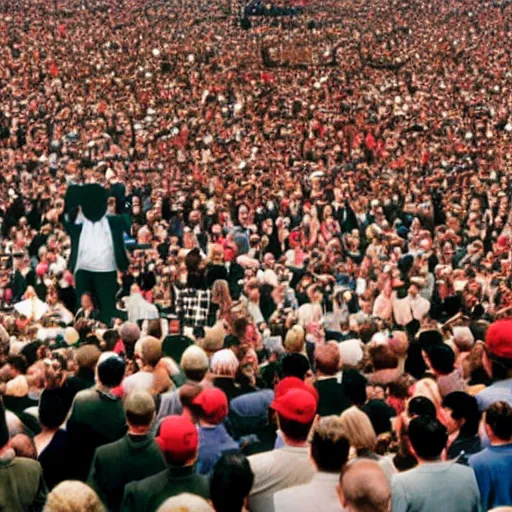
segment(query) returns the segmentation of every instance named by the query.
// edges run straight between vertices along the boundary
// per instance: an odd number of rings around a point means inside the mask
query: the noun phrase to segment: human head
[[[489,326],[486,335],[485,351],[483,357],[483,364],[487,373],[496,380],[503,380],[512,376],[512,319],[503,319],[495,322]]]
[[[196,345],[191,345],[183,352],[180,365],[187,379],[197,382],[201,382],[204,378],[209,368],[209,361],[207,356],[203,349]]]
[[[449,436],[456,431],[460,431],[460,434],[469,437],[477,436],[481,415],[478,406],[477,400],[472,396],[464,392],[456,391],[444,397],[442,404],[444,413],[441,419],[447,429]]]
[[[302,380],[306,377],[306,374],[310,371],[310,367],[308,359],[305,355],[296,353],[285,355],[282,361],[282,369],[283,377],[296,377]]]
[[[9,376],[13,378],[17,376],[26,374],[28,368],[28,364],[26,359],[24,355],[18,354],[15,354],[8,356],[7,360],[8,370]]]
[[[105,512],[105,508],[95,491],[85,484],[79,481],[70,480],[66,480],[57,485],[49,494],[44,508],[44,512],[73,512],[79,510],[85,512]]]
[[[37,460],[37,451],[35,446],[34,441],[31,437],[24,433],[18,433],[11,437],[10,442],[10,446],[15,452],[16,456],[21,457]]]
[[[292,353],[299,353],[303,352],[304,348],[305,338],[305,332],[303,328],[299,325],[295,325],[290,328],[286,334],[284,342],[284,346],[287,352]]]
[[[252,471],[248,460],[246,456],[240,453],[229,452],[223,454],[216,463],[213,470],[210,482],[210,496],[216,512],[241,512],[247,497],[251,490],[254,479],[254,475]]]
[[[411,283],[408,289],[408,293],[413,297],[416,297],[418,294],[420,290],[420,286],[416,283]]]
[[[350,446],[349,441],[343,429],[340,417],[336,416],[327,416],[322,418],[314,425],[310,447],[312,460],[319,471],[339,474],[339,473],[348,460]]]
[[[125,344],[133,345],[137,342],[140,337],[141,331],[137,324],[132,322],[124,322],[119,329],[119,335]]]
[[[86,310],[94,307],[92,296],[89,292],[86,292],[82,294],[80,302],[81,302],[81,307]]]
[[[211,370],[215,375],[220,376],[235,377],[238,370],[239,362],[232,350],[228,349],[222,349],[215,353],[212,357],[210,361],[210,366]]]
[[[340,370],[341,364],[341,357],[337,342],[329,342],[325,344],[317,346],[315,353],[315,365],[318,373],[328,376],[333,376]]]
[[[146,391],[134,391],[127,396],[124,401],[124,410],[127,423],[132,428],[147,430],[151,424],[154,418],[156,409],[155,402],[151,394]]]
[[[75,357],[77,365],[82,369],[93,370],[96,366],[98,362],[99,358],[101,354],[100,350],[94,345],[84,345],[77,349]]]
[[[224,392],[217,388],[204,388],[193,401],[194,406],[196,406],[198,411],[198,416],[200,421],[211,425],[217,425],[222,423],[225,419],[229,411],[228,401]]]
[[[197,458],[198,444],[198,432],[196,427],[188,417],[182,416],[168,416],[162,422],[160,426],[160,433],[156,440],[160,447],[169,465],[176,466],[185,466],[193,464]]]
[[[215,512],[208,502],[199,496],[188,493],[183,493],[167,499],[157,510],[157,512]]]
[[[375,432],[369,417],[357,407],[353,406],[343,411],[340,418],[343,429],[350,442],[350,445],[357,450],[363,450],[374,451],[377,440]]]
[[[412,419],[409,424],[407,433],[410,444],[411,450],[415,456],[419,459],[427,461],[433,461],[439,459],[448,439],[448,434],[446,428],[437,419],[426,416],[419,416]]]
[[[317,404],[317,400],[313,393],[303,388],[292,388],[280,396],[276,396],[270,407],[277,412],[278,424],[283,434],[284,438],[296,443],[301,443],[305,442],[308,436],[316,414]]]
[[[162,342],[158,339],[152,336],[147,336],[140,340],[141,345],[140,347],[141,357],[143,365],[148,365],[152,367],[156,366],[160,360],[162,356]]]
[[[424,396],[415,396],[410,399],[407,405],[407,414],[410,419],[417,416],[429,416],[436,419],[436,408],[432,401],[428,398]]]
[[[42,427],[53,430],[59,428],[65,421],[68,411],[65,401],[59,395],[55,395],[43,390],[40,396],[38,408],[38,419]]]
[[[446,344],[434,345],[427,347],[423,353],[427,364],[432,368],[433,372],[437,375],[449,375],[454,369],[455,359],[455,355],[452,349]]]
[[[485,422],[485,429],[487,434],[492,442],[512,442],[512,407],[506,402],[502,401],[498,401],[487,408],[484,414]]]
[[[397,368],[398,364],[398,357],[388,345],[383,343],[379,343],[374,345],[369,349],[369,353],[373,368],[375,371],[380,370]]]
[[[391,492],[389,484],[385,474],[378,463],[374,461],[366,459],[357,459],[345,466],[341,473],[338,488],[338,493],[343,510],[350,512],[389,512],[391,508]]]
[[[104,352],[100,357],[96,369],[97,379],[104,387],[111,388],[118,386],[124,378],[125,368],[125,363],[123,359],[113,352]]]
[[[425,378],[420,380],[414,385],[414,389],[413,396],[423,396],[429,399],[433,403],[437,411],[441,406],[442,401],[437,382],[430,378]]]
[[[211,299],[213,303],[223,307],[230,307],[232,303],[228,282],[225,280],[218,279],[214,283],[212,287],[211,295]]]

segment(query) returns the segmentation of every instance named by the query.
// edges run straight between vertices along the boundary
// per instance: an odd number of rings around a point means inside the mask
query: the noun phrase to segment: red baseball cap
[[[495,322],[489,326],[486,336],[486,347],[491,354],[501,358],[512,359],[512,320],[508,319],[504,319]]]
[[[162,421],[160,428],[160,434],[156,440],[163,452],[171,455],[173,461],[177,464],[184,463],[192,458],[196,455],[198,447],[198,433],[196,427],[188,417],[173,415],[166,418]]]
[[[317,403],[319,399],[318,391],[312,386],[307,384],[302,380],[297,377],[290,376],[283,379],[276,385],[275,390],[275,398],[276,400],[287,393],[290,389],[299,389],[304,390],[310,393],[314,398]]]
[[[207,422],[216,425],[222,423],[228,414],[228,401],[224,392],[218,388],[207,388],[202,390],[193,401],[193,404],[198,406],[202,409],[203,413],[200,417]]]
[[[272,402],[271,407],[273,409],[287,420],[291,420],[303,424],[307,424],[313,421],[315,417],[317,409],[317,401],[312,393],[304,389],[295,388],[288,391],[283,395],[277,398]]]

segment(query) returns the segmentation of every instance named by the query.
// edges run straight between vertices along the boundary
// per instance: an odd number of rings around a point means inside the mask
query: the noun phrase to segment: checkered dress
[[[203,326],[207,324],[208,317],[210,306],[211,294],[211,290],[205,290],[189,288],[183,289],[175,289],[176,296],[175,307],[176,313],[180,319],[181,325],[185,327],[190,327]]]

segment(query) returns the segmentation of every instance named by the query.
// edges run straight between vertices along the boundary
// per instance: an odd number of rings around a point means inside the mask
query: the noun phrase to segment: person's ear
[[[336,490],[341,504],[344,509],[347,507],[347,502],[343,494],[343,492],[340,484],[338,483],[336,486]]]

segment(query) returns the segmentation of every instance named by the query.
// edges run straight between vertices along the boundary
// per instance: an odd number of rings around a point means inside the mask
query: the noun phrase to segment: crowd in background
[[[239,2],[100,0],[0,0],[0,389],[4,411],[0,415],[0,507],[9,510],[292,512],[319,506],[329,511],[477,511],[512,505],[512,255],[511,204],[512,137],[511,6],[507,1],[342,0],[282,7],[296,15],[279,16],[280,9],[258,3],[259,17],[242,18]],[[122,218],[129,266],[118,274],[115,317],[103,312],[94,289],[80,294],[69,262],[72,243],[66,229],[68,187],[84,183],[100,184],[108,190],[108,215]]]

